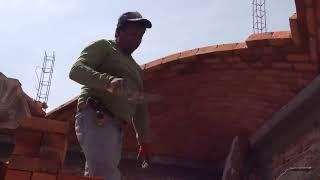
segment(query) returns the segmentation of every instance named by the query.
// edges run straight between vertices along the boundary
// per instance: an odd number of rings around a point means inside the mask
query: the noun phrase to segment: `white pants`
[[[97,126],[95,123],[96,115],[94,110],[90,106],[85,106],[76,114],[75,119],[75,131],[80,145],[84,153],[86,160],[85,171],[83,175],[93,177],[103,177],[107,180],[121,180],[121,175],[118,166],[121,156],[122,140],[122,136],[121,127],[117,125],[114,119],[109,116],[105,114],[104,117],[105,123],[101,126]]]

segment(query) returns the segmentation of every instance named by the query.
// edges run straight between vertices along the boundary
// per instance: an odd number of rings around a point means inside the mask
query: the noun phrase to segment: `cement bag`
[[[3,74],[0,71],[0,129],[15,129],[22,123],[20,122],[30,116],[30,111],[27,102],[26,98],[22,89],[21,86],[20,82],[16,79],[8,78]]]

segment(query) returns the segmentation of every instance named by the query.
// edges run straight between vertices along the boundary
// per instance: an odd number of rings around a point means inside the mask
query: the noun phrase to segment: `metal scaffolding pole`
[[[252,3],[252,7],[253,15],[252,13],[253,19],[253,33],[258,33],[267,32],[267,28],[266,13],[266,9],[265,4],[266,6],[265,0],[253,0]]]
[[[36,73],[38,81],[37,92],[36,100],[42,102],[47,103],[50,90],[51,83],[53,71],[55,60],[55,55],[54,51],[52,56],[48,56],[46,52],[45,53],[44,59],[43,61],[42,68],[38,67],[37,66]],[[40,68],[41,69],[41,73],[39,78],[38,71]]]

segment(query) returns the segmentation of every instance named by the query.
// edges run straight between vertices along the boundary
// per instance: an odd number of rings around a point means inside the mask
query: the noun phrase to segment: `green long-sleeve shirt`
[[[132,120],[136,132],[136,136],[139,143],[144,143],[149,142],[149,128],[147,110],[147,106],[145,103],[141,104],[141,103],[138,104],[133,101],[128,101],[127,97],[114,95],[107,91],[106,88],[114,78],[122,78],[126,80],[131,91],[134,92],[143,92],[143,81],[141,77],[141,69],[140,67],[131,56],[126,54],[121,51],[114,41],[108,40],[99,40],[88,46],[81,52],[80,56],[76,62],[72,67],[68,77],[73,80],[83,85],[78,101],[78,105],[84,103],[89,96],[98,97],[104,106],[118,117],[126,121]]]

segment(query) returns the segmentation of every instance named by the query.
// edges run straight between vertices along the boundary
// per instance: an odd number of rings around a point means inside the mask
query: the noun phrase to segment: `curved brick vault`
[[[320,51],[319,29],[316,25],[317,17],[312,15],[320,12],[309,8],[310,4],[300,1],[296,1],[297,13],[290,18],[291,31],[261,33],[249,36],[245,42],[210,46],[177,53],[142,65],[144,76],[145,88],[147,92],[163,95],[165,99],[160,102],[149,104],[153,144],[152,145],[153,152],[158,156],[178,158],[189,160],[201,160],[221,162],[226,158],[233,138],[237,135],[249,136],[253,133],[276,112],[306,86],[318,73],[318,59]],[[48,118],[62,120],[73,119],[75,113],[77,97],[55,109],[47,115]],[[137,148],[132,126],[125,130],[124,143],[124,152],[135,152]],[[69,143],[76,143],[75,136],[71,136]]]

